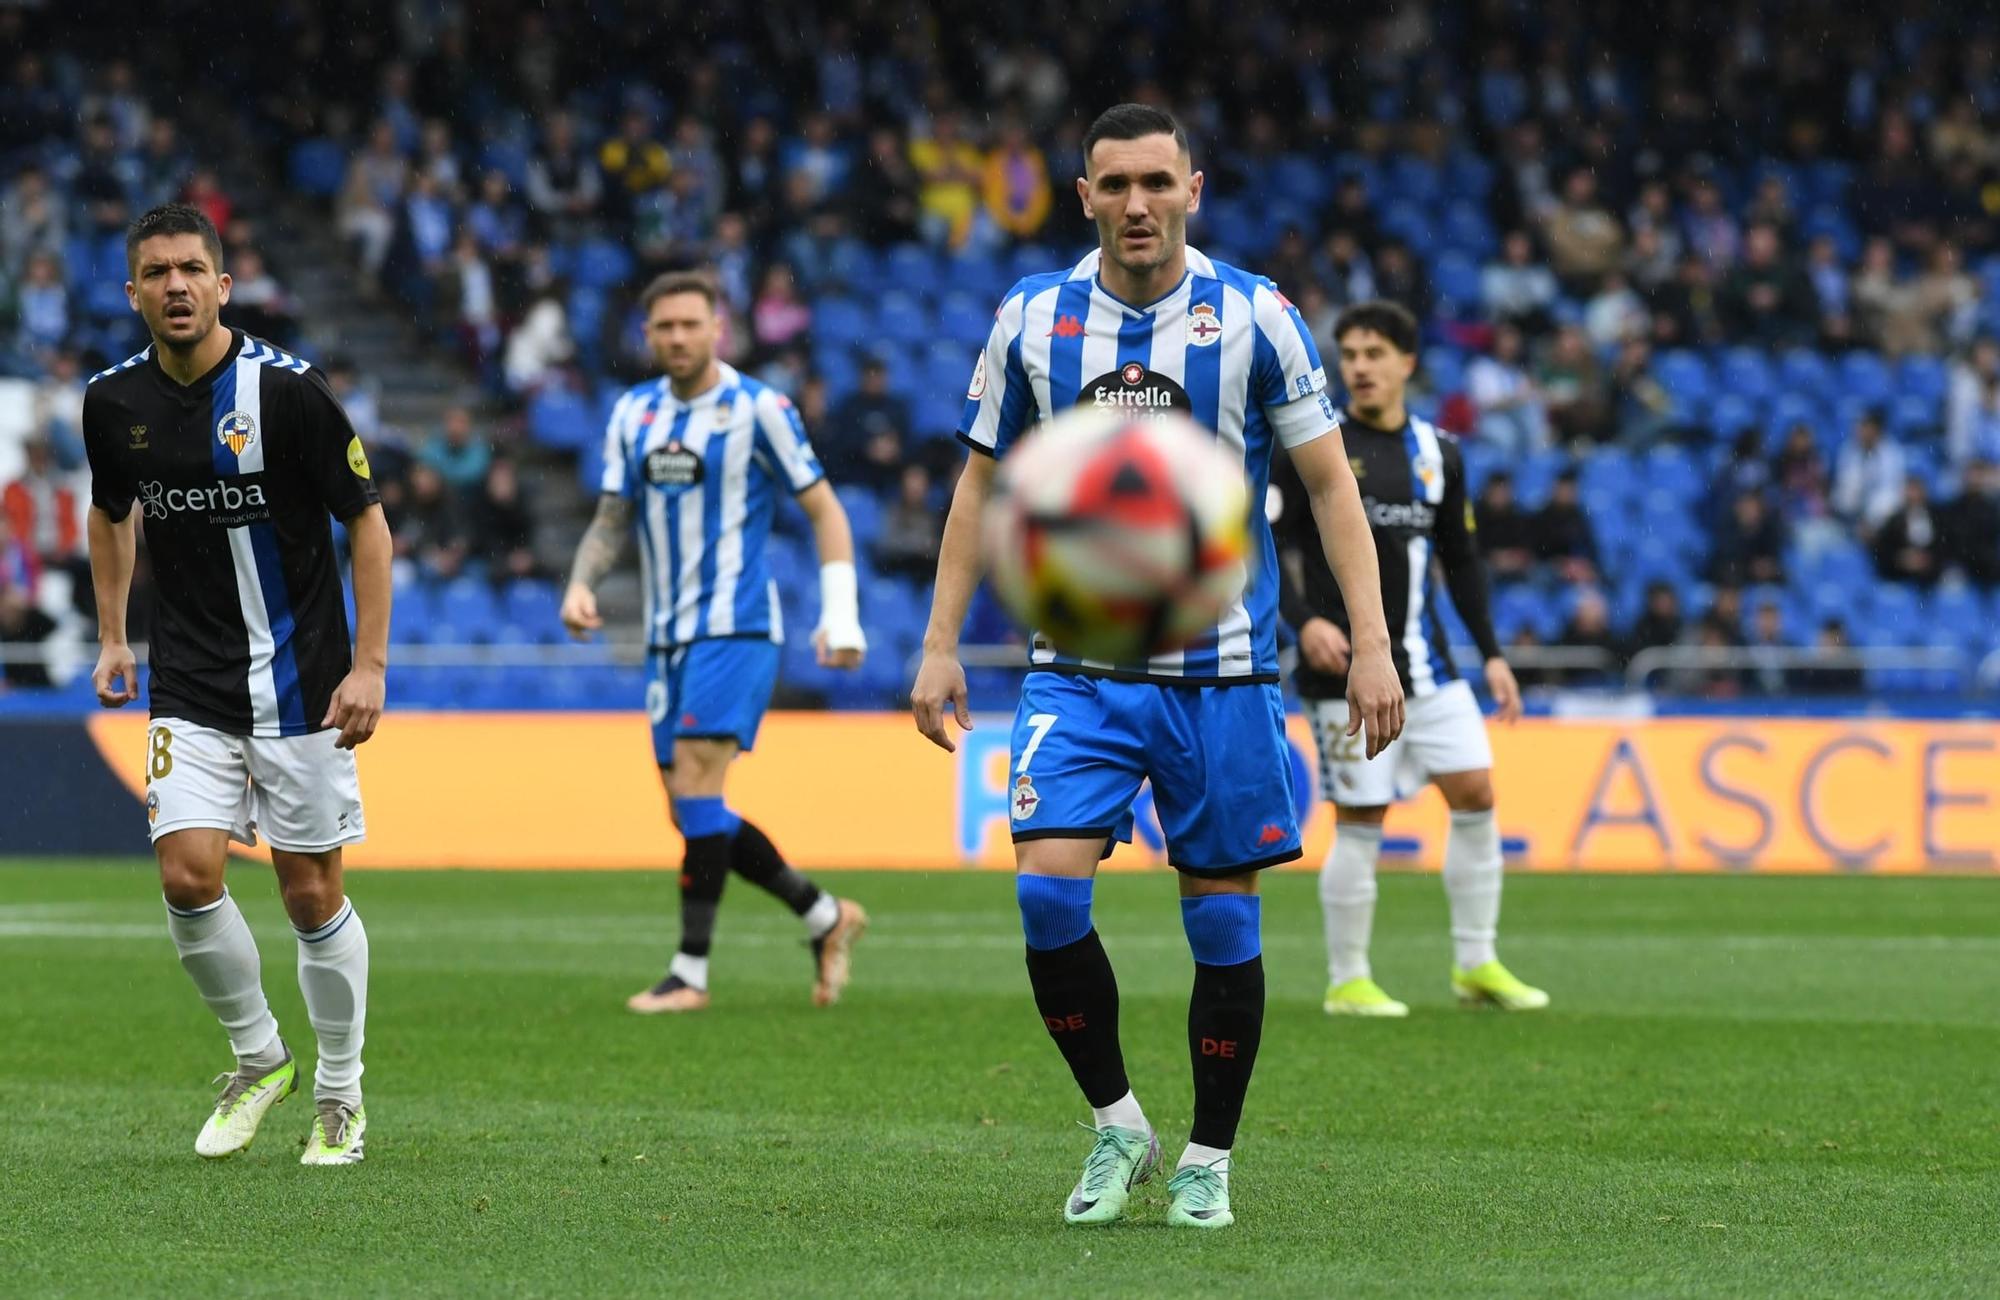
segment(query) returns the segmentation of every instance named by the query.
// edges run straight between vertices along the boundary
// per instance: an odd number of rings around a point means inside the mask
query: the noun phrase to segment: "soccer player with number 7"
[[[1258,871],[1301,854],[1277,661],[1275,551],[1262,512],[1251,512],[1251,537],[1260,561],[1247,588],[1214,628],[1181,651],[1132,663],[1084,662],[1037,636],[1015,721],[1010,756],[1017,797],[1011,808],[1027,966],[1038,1011],[1091,1109],[1095,1143],[1062,1213],[1071,1224],[1105,1224],[1122,1216],[1132,1187],[1157,1171],[1160,1143],[1127,1078],[1119,1036],[1117,981],[1091,917],[1095,871],[1114,838],[1130,840],[1132,799],[1150,778],[1179,883],[1183,923],[1195,964],[1188,1027],[1195,1107],[1189,1142],[1168,1182],[1170,1224],[1212,1230],[1230,1225],[1230,1156],[1262,1033],[1264,999]],[[1297,312],[1268,280],[1213,261],[1185,244],[1185,228],[1203,193],[1181,125],[1161,110],[1129,103],[1105,111],[1086,133],[1079,195],[1101,245],[1075,267],[1023,279],[1005,298],[974,374],[958,435],[972,449],[950,505],[913,705],[918,730],[949,751],[948,718],[972,726],[957,638],[981,570],[978,535],[999,459],[1034,425],[1076,405],[1183,412],[1238,457],[1257,501],[1263,499],[1274,441],[1286,444],[1308,482],[1323,544],[1356,617],[1349,697],[1371,753],[1399,734],[1402,708],[1377,581],[1375,554],[1313,342]]]

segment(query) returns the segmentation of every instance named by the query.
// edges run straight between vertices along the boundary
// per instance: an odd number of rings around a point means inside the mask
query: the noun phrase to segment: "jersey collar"
[[[663,376],[660,382],[665,402],[671,407],[693,409],[714,404],[722,394],[740,381],[740,373],[727,363],[717,362],[718,378],[715,384],[688,399],[681,399],[673,392],[670,380]]]
[[[1178,300],[1186,297],[1191,285],[1193,273],[1191,266],[1183,270],[1184,274],[1174,287],[1165,294],[1145,305],[1135,305],[1125,301],[1106,287],[1101,278],[1101,273],[1093,271],[1091,281],[1093,293],[1101,296],[1116,309],[1132,316],[1150,315],[1170,307]]]
[[[205,396],[216,378],[228,367],[234,364],[242,350],[247,336],[240,330],[218,326],[231,330],[231,344],[221,359],[207,372],[185,387],[166,374],[160,362],[158,347],[149,349],[151,356],[147,364],[157,384],[169,392],[182,397]]]

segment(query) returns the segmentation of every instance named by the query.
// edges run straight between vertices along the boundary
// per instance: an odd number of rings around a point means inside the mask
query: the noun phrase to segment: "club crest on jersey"
[[[1223,329],[1214,306],[1206,303],[1198,303],[1190,307],[1187,325],[1187,340],[1193,346],[1211,346],[1223,335]]]
[[[1010,802],[1011,816],[1014,821],[1025,821],[1031,819],[1039,804],[1040,798],[1033,785],[1031,777],[1025,773],[1017,777]]]
[[[701,484],[703,477],[703,460],[676,440],[648,453],[645,460],[645,473],[647,481],[651,486],[672,490],[682,490]]]
[[[232,454],[240,457],[246,447],[256,439],[256,422],[248,413],[240,410],[231,410],[217,423],[216,432],[219,441],[230,450]]]
[[[1426,491],[1427,496],[1434,491],[1442,474],[1442,466],[1440,458],[1427,455],[1423,455],[1416,458],[1413,464],[1413,472]]]

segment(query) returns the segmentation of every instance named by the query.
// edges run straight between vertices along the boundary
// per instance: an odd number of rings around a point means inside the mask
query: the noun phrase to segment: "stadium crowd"
[[[924,9],[862,2],[721,12],[683,5],[654,20],[623,4],[381,6],[376,24],[283,4],[238,38],[321,69],[309,94],[252,89],[241,112],[273,179],[322,203],[383,310],[411,312],[482,391],[426,439],[381,424],[369,386],[334,357],[324,363],[372,444],[385,447],[394,523],[413,589],[460,592],[451,626],[502,640],[518,631],[500,594],[482,621],[461,581],[534,581],[532,480],[507,447],[517,437],[593,482],[608,397],[647,372],[634,293],[656,270],[712,266],[728,313],[726,357],[795,398],[853,517],[869,570],[862,606],[878,651],[851,685],[788,653],[786,679],[844,702],[879,706],[902,686],[958,452],[951,438],[972,356],[1009,282],[1075,258],[1094,238],[1070,193],[1087,106],[1135,96],[1181,113],[1210,187],[1189,239],[1212,255],[1264,271],[1297,302],[1330,362],[1339,310],[1374,295],[1403,301],[1426,323],[1419,412],[1464,436],[1505,639],[1604,650],[1598,667],[1522,673],[1544,684],[1590,684],[1650,647],[1946,646],[1974,661],[2000,647],[2000,30],[1945,4],[1783,3],[1743,7],[1404,2],[1337,23],[1313,6],[1109,3],[988,9],[952,0]],[[311,305],[292,301],[187,121],[157,111],[143,64],[49,65],[17,53],[0,99],[6,294],[0,401],[0,636],[43,571],[86,577],[74,529],[81,377],[130,342],[113,238],[128,214],[166,196],[200,203],[227,233],[237,322],[280,340],[312,341]],[[1707,696],[1859,691],[1864,679],[1838,652],[1824,663],[1678,670],[1653,685]],[[788,603],[810,590],[797,520],[775,559]],[[1866,683],[1888,689],[1963,685],[1966,679],[1885,668]],[[1005,621],[985,606],[969,639],[1006,640]]]

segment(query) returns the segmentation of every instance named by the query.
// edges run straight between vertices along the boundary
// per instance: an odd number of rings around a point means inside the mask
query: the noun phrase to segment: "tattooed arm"
[[[574,638],[582,639],[603,625],[597,610],[595,587],[616,563],[630,524],[631,502],[623,496],[608,493],[600,497],[596,512],[579,544],[562,604],[561,619]]]

